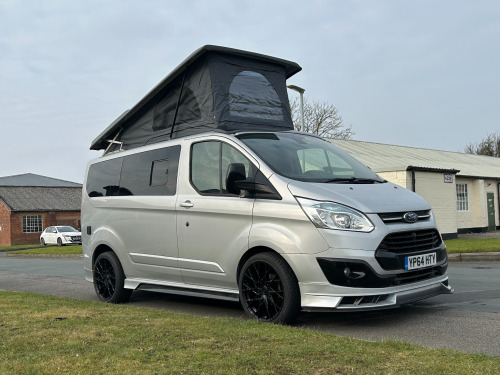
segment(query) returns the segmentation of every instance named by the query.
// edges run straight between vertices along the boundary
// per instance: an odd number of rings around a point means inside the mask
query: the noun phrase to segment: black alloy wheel
[[[119,304],[129,300],[132,290],[124,288],[124,283],[125,277],[123,269],[116,255],[112,252],[105,252],[98,256],[94,264],[93,276],[94,288],[100,301]]]
[[[261,321],[282,324],[290,324],[294,322],[298,316],[300,311],[300,294],[297,281],[293,272],[287,263],[278,254],[267,252],[254,255],[246,261],[243,267],[239,278],[240,300],[244,310],[248,315]]]
[[[63,244],[62,243],[62,240],[59,236],[57,239],[57,244],[60,248]]]

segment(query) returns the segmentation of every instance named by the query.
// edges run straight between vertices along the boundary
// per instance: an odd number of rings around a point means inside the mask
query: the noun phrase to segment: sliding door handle
[[[187,201],[180,203],[180,207],[186,208],[190,208],[194,206],[194,205],[191,201],[187,200]]]

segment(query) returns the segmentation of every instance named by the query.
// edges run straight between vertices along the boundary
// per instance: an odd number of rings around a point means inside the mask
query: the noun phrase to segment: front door
[[[225,185],[227,169],[230,163],[240,163],[244,165],[247,177],[250,169],[250,162],[242,153],[226,143],[214,140],[201,142],[193,144],[190,151],[190,166],[189,176],[185,176],[186,184],[180,184],[177,203],[177,223],[179,254],[179,265],[183,279],[186,284],[233,289],[237,289],[236,270],[238,261],[242,253],[248,249],[248,241],[252,220],[252,215],[254,199],[244,198],[228,192]]]
[[[488,219],[488,231],[492,231],[496,230],[495,215],[494,198],[494,193],[487,193],[487,199]]]

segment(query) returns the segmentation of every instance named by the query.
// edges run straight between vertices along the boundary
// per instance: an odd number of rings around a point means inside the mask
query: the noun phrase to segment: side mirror
[[[227,170],[226,179],[226,189],[228,193],[238,195],[240,194],[240,188],[238,187],[236,182],[239,181],[246,180],[246,173],[244,164],[240,163],[230,163]]]

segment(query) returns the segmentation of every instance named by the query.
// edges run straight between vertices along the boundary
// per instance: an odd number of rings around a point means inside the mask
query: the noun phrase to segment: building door
[[[496,230],[495,218],[494,197],[494,193],[487,193],[487,197],[488,215],[488,231],[492,231]]]

